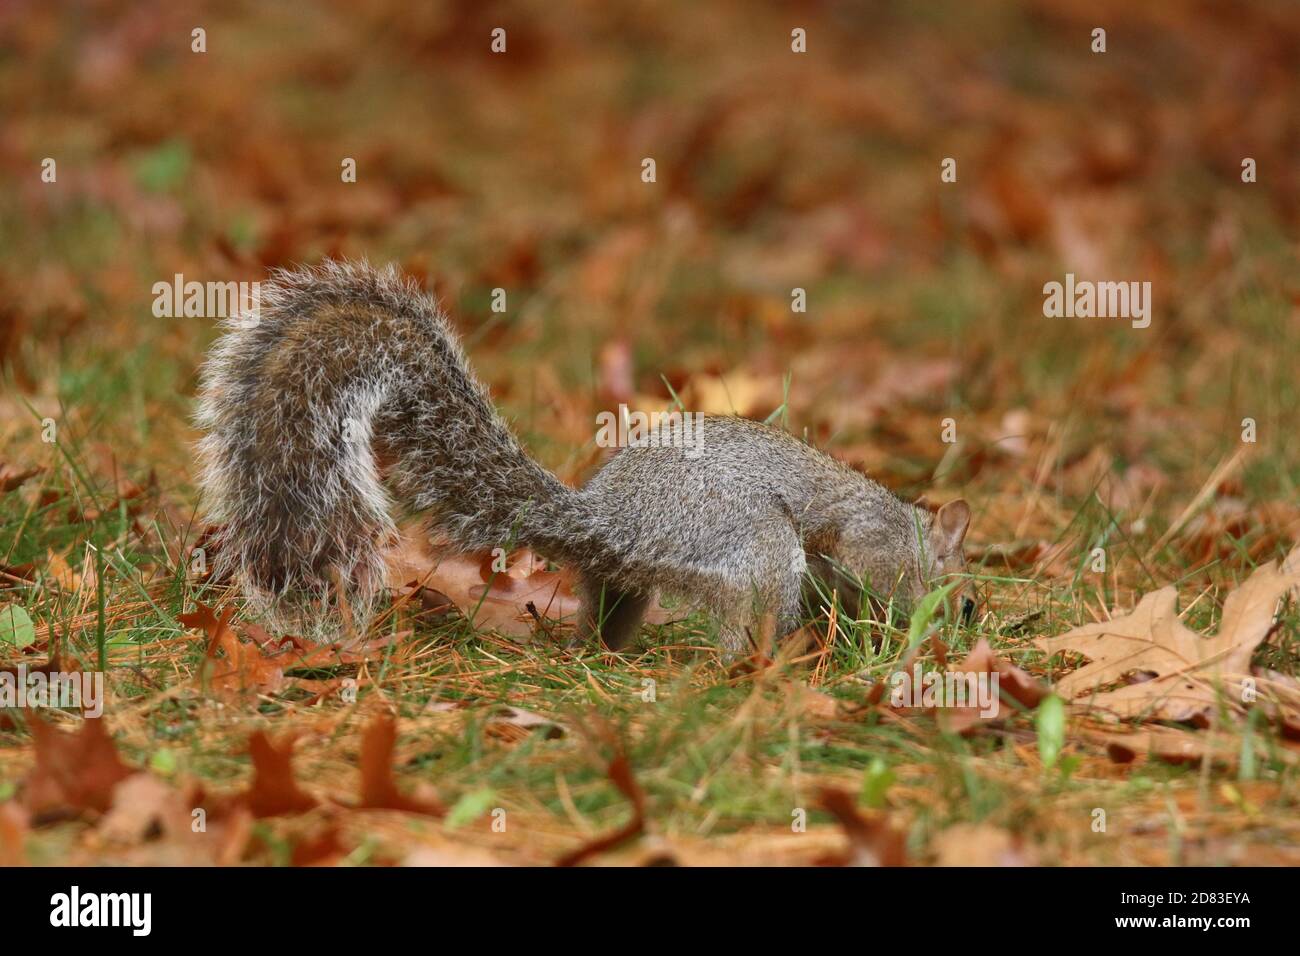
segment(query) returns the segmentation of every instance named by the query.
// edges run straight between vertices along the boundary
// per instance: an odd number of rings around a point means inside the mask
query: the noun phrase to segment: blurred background
[[[966,741],[923,721],[879,722],[858,705],[903,657],[908,631],[827,615],[804,630],[819,646],[786,681],[761,668],[749,680],[713,654],[709,620],[645,630],[643,656],[555,652],[550,631],[504,634],[408,601],[390,617],[383,657],[296,669],[292,637],[199,633],[193,608],[225,597],[203,584],[204,515],[193,486],[193,393],[215,319],[155,315],[155,283],[260,281],[270,268],[343,255],[398,265],[444,303],[476,366],[533,454],[574,483],[597,466],[596,415],[623,404],[771,418],[905,495],[970,501],[979,612],[971,626],[946,630],[954,663],[979,640],[1048,684],[1077,658],[1046,658],[1036,642],[1174,584],[1187,626],[1213,633],[1224,597],[1300,537],[1300,275],[1296,268],[1300,178],[1300,4],[1081,0],[895,0],[891,2],[252,2],[0,0],[0,667],[63,655],[108,673],[114,702],[98,761],[177,804],[180,837],[120,845],[85,823],[14,825],[15,793],[39,815],[43,767],[64,768],[78,800],[102,811],[119,776],[77,777],[89,731],[0,740],[0,862],[196,862],[212,849],[192,842],[186,779],[230,795],[250,777],[249,735],[268,726],[297,740],[296,777],[317,793],[354,794],[364,752],[371,714],[402,716],[393,766],[408,794],[431,788],[453,809],[437,828],[349,811],[341,827],[312,814],[279,818],[211,851],[222,862],[461,860],[464,846],[546,863],[628,819],[620,765],[645,786],[653,829],[683,861],[808,862],[845,844],[829,812],[793,841],[790,816],[830,784],[907,837],[913,862],[1296,863],[1300,824],[1289,725],[1217,708],[1212,731],[1145,723],[1120,746],[1024,715]],[[1044,284],[1078,279],[1152,284],[1150,327],[1121,318],[1045,318]],[[1300,636],[1294,604],[1253,643],[1262,686],[1297,688]],[[576,727],[616,726],[628,760],[607,765]],[[489,833],[481,814],[498,803],[512,814],[508,835]],[[1096,808],[1114,812],[1111,840],[1093,832]],[[663,690],[656,708],[640,696],[649,674]],[[136,789],[120,790],[147,835]],[[330,694],[350,679],[360,698]]]
[[[0,454],[10,470],[56,463],[38,435],[42,415],[81,439],[95,474],[153,479],[177,502],[192,504],[189,418],[197,368],[214,333],[212,320],[153,316],[154,282],[264,279],[266,269],[335,255],[397,263],[443,301],[481,372],[531,448],[570,481],[593,467],[595,413],[615,406],[666,407],[676,392],[690,410],[784,418],[789,427],[904,493],[964,494],[977,504],[972,540],[1006,562],[1042,569],[1106,534],[1158,535],[1209,482],[1214,502],[1180,542],[1192,564],[1269,556],[1296,527],[1297,188],[1300,183],[1300,5],[1284,0],[1240,4],[1061,0],[1010,2],[596,2],[54,3],[7,0],[0,7],[0,345],[7,385],[0,411]],[[1153,322],[1043,317],[1043,283],[1081,277],[1153,283]],[[1244,417],[1256,420],[1259,441],[1241,456]],[[491,31],[506,30],[507,53],[491,53]],[[806,30],[807,53],[791,52],[792,29]],[[957,182],[940,181],[943,159],[956,159]],[[507,311],[491,312],[492,289],[506,289]],[[57,160],[57,182],[41,181],[44,158]],[[656,183],[641,181],[644,158],[656,160]],[[791,310],[793,289],[806,290],[807,312]],[[1242,183],[1245,157],[1256,161],[1257,182]],[[356,160],[356,183],[341,181],[344,159]],[[1096,27],[1106,29],[1106,53],[1091,51]],[[205,30],[206,53],[192,52],[193,29]],[[949,417],[958,441],[940,440]]]

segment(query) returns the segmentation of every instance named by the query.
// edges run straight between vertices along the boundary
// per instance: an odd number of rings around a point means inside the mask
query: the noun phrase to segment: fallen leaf
[[[1197,766],[1208,756],[1214,766],[1227,769],[1236,768],[1243,754],[1240,729],[1210,733],[1169,726],[1148,725],[1138,729],[1118,729],[1095,727],[1076,729],[1073,734],[1086,743],[1103,748],[1112,763],[1129,764],[1141,759],[1157,759],[1165,763]],[[1255,752],[1259,760],[1276,760],[1291,766],[1300,763],[1300,749],[1281,746],[1269,747],[1265,740],[1256,740]]]
[[[504,861],[483,850],[462,844],[445,841],[435,846],[421,845],[414,848],[404,857],[401,863],[402,867],[491,867],[507,865]]]
[[[34,582],[36,578],[36,566],[29,561],[18,565],[0,565],[0,588],[15,588],[28,585]]]
[[[29,816],[22,806],[14,800],[8,800],[0,804],[0,867],[11,867],[27,865],[25,844],[29,825]]]
[[[536,731],[542,731],[544,739],[556,739],[564,736],[567,730],[562,723],[524,709],[508,705],[503,705],[494,709],[488,720],[485,728],[487,732],[512,739],[521,739]]]
[[[294,738],[290,737],[277,744],[259,729],[250,736],[249,749],[254,769],[252,785],[242,799],[255,818],[304,813],[318,805],[318,801],[298,787],[291,766]]]
[[[791,695],[800,714],[806,717],[817,720],[835,720],[841,718],[843,709],[839,700],[831,695],[797,684],[791,684]]]
[[[624,337],[608,341],[601,347],[598,358],[598,373],[599,389],[602,399],[611,405],[630,404],[633,400],[636,392],[634,363],[630,341]]]
[[[278,638],[272,636],[257,624],[246,624],[241,626],[244,634],[254,642],[268,658],[274,658],[283,670],[318,668],[348,664],[358,664],[373,660],[381,656],[387,647],[412,633],[407,631],[390,634],[356,644],[345,645],[340,643],[320,644],[289,635]]]
[[[998,674],[1000,696],[1004,694],[1027,709],[1033,709],[1051,692],[1049,688],[1021,669],[998,657],[985,638],[981,638],[965,659],[955,669],[962,672]]]
[[[1001,452],[1015,458],[1025,458],[1029,451],[1029,440],[1033,430],[1032,416],[1026,408],[1018,407],[1007,411],[1004,415],[993,443]]]
[[[784,381],[780,375],[756,375],[744,369],[737,369],[725,375],[700,375],[692,378],[682,399],[690,410],[707,415],[734,416],[744,417],[769,413],[783,402]]]
[[[162,824],[176,798],[176,791],[161,778],[146,772],[137,772],[123,780],[114,790],[112,807],[99,824],[99,832],[108,839],[132,843],[141,842],[154,832],[161,830]]]
[[[645,798],[631,771],[630,764],[625,754],[620,751],[609,764],[606,774],[623,795],[632,803],[633,815],[627,824],[604,836],[591,841],[564,855],[554,864],[559,867],[575,866],[589,858],[619,846],[643,833],[645,828]]]
[[[957,706],[955,701],[947,700],[937,706],[891,707],[894,711],[907,714],[930,713],[946,731],[968,735],[983,727],[991,726],[1007,720],[1017,709],[1008,705],[1004,699],[1008,697],[1029,711],[1036,708],[1039,702],[1050,693],[1050,689],[1022,670],[1003,660],[994,652],[986,639],[982,638],[961,662],[950,662],[945,670],[936,672],[936,678],[954,674],[956,679],[952,688],[963,705]],[[990,699],[986,708],[978,702],[967,704],[971,692],[970,675],[974,675],[978,682],[980,675],[997,676],[996,684],[986,677]],[[914,653],[900,665],[900,671],[913,681]],[[883,681],[879,687],[872,687],[875,701],[881,700],[891,681]],[[946,660],[946,650],[942,642],[931,636],[940,661]],[[913,697],[919,692],[914,688]]]
[[[317,834],[295,843],[291,855],[291,865],[296,867],[313,866],[334,866],[343,860],[349,851],[340,841],[340,832],[337,826],[329,826]]]
[[[1031,570],[1052,577],[1060,576],[1071,571],[1067,562],[1068,546],[1035,539],[981,545],[968,547],[967,555],[971,563],[987,568],[1003,568],[1013,571]]]
[[[47,549],[46,576],[55,583],[60,590],[66,593],[72,593],[78,590],[80,583],[80,578],[72,569],[65,557]]]
[[[211,608],[199,603],[195,612],[177,616],[183,625],[204,630],[209,641],[199,682],[209,692],[220,696],[239,697],[251,694],[275,695],[293,686],[320,694],[340,686],[341,680],[313,680],[285,676],[288,670],[318,668],[365,661],[387,641],[376,642],[347,650],[340,645],[303,645],[293,638],[284,638],[278,643],[257,625],[247,625],[244,630],[254,639],[242,640],[230,627],[235,609],[230,605],[219,619]]]
[[[16,489],[33,477],[41,473],[44,469],[38,466],[21,471],[13,468],[7,464],[0,464],[0,493],[7,493]]]
[[[1260,668],[1255,671],[1259,704],[1280,727],[1285,738],[1295,741],[1300,740],[1300,680],[1293,676],[1268,669]]]
[[[461,613],[476,625],[505,635],[523,637],[532,635],[541,618],[559,620],[576,617],[580,603],[566,574],[541,570],[541,561],[527,551],[508,556],[507,571],[492,572],[492,554],[435,554],[427,540],[415,534],[403,534],[402,539],[386,553],[388,586],[395,596],[409,594],[412,587],[435,590],[450,599]]]
[[[892,828],[883,814],[876,813],[868,817],[861,814],[852,795],[838,788],[826,787],[821,790],[820,801],[822,807],[835,816],[848,838],[850,846],[847,852],[825,856],[817,862],[824,866],[901,866],[906,864],[905,848],[906,835]]]
[[[188,627],[197,627],[206,631],[209,641],[200,678],[201,684],[210,692],[234,696],[250,693],[276,694],[283,689],[285,681],[283,667],[265,657],[256,645],[240,641],[230,626],[235,610],[233,605],[227,607],[219,619],[211,609],[199,602],[196,612],[177,616],[181,623]]]
[[[133,773],[122,763],[103,719],[83,719],[79,732],[66,734],[29,712],[28,722],[35,745],[35,765],[25,781],[22,798],[26,808],[39,818],[68,813],[80,814],[89,811],[100,814],[107,812],[112,804],[114,788]]]
[[[1219,630],[1214,637],[1204,637],[1185,626],[1176,613],[1177,591],[1171,586],[1145,595],[1131,613],[1074,629],[1063,635],[1039,639],[1039,644],[1048,655],[1073,650],[1091,662],[1060,679],[1055,690],[1082,709],[1116,717],[1183,722],[1206,717],[1220,702],[1219,687],[1229,705],[1241,710],[1243,680],[1249,677],[1252,654],[1270,631],[1279,600],[1300,584],[1300,551],[1297,547],[1280,566],[1276,561],[1261,565],[1225,600]],[[1135,672],[1156,674],[1154,678],[1108,690],[1102,690]]]
[[[36,637],[34,624],[27,612],[22,606],[10,603],[0,605],[0,642],[21,649],[35,642]]]
[[[177,787],[152,774],[141,772],[132,775],[115,789],[112,808],[99,824],[98,833],[113,845],[114,859],[130,865],[233,865],[239,862],[253,834],[253,817],[242,795],[230,797],[208,797],[198,783],[189,782]]]
[[[446,813],[445,809],[436,799],[407,797],[399,791],[393,778],[392,761],[396,738],[396,723],[391,717],[378,716],[368,725],[363,736],[360,759],[361,779],[360,800],[355,809],[385,809],[440,817]]]
[[[948,867],[978,866],[983,867],[1015,867],[1033,865],[1017,838],[1005,830],[986,824],[956,824],[940,832],[934,839],[933,846],[937,854],[936,865]]]

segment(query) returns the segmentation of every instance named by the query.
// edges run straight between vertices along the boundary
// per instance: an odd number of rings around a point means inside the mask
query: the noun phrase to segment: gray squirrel
[[[778,428],[738,418],[704,416],[692,450],[671,438],[619,450],[581,489],[569,487],[525,453],[471,369],[454,332],[434,301],[391,267],[379,271],[364,263],[327,261],[318,267],[276,271],[262,286],[257,314],[228,320],[203,369],[199,405],[201,487],[216,522],[216,572],[232,575],[256,614],[321,641],[362,632],[385,580],[383,549],[397,537],[393,503],[423,516],[429,531],[467,553],[523,545],[577,572],[580,582],[579,634],[619,650],[631,640],[655,594],[675,595],[717,614],[721,644],[732,655],[748,650],[769,615],[782,635],[798,626],[809,586],[837,591],[849,613],[857,614],[861,582],[911,603],[943,576],[964,571],[963,543],[971,511],[960,498],[937,510],[905,502],[881,486]]]

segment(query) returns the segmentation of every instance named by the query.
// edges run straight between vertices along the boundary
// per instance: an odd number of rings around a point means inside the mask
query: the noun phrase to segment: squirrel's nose
[[[969,624],[973,616],[975,609],[975,603],[973,599],[969,597],[964,597],[962,601],[961,616],[963,624]]]

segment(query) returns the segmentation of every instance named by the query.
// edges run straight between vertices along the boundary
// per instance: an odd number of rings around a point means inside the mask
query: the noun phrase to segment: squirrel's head
[[[905,605],[912,605],[927,593],[966,569],[963,545],[972,513],[965,500],[957,499],[933,511],[922,500],[892,512],[890,520],[883,524],[877,520],[845,522],[830,555],[837,566],[853,580],[867,582],[878,597],[899,599]],[[952,606],[967,616],[974,610],[961,595],[963,589],[960,585],[948,596]],[[841,586],[840,595],[849,613],[856,613],[857,601],[852,589]]]
[[[945,504],[933,513],[921,503],[914,506],[925,513],[921,525],[924,530],[917,540],[921,550],[917,563],[920,576],[918,597],[952,580],[959,581],[947,598],[953,607],[960,609],[963,618],[968,618],[974,611],[974,601],[964,595],[965,582],[956,577],[965,571],[964,539],[970,523],[971,511],[964,499],[956,499]]]

